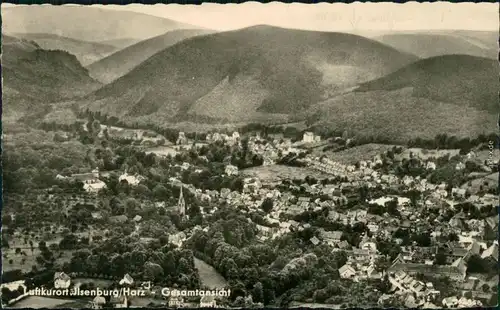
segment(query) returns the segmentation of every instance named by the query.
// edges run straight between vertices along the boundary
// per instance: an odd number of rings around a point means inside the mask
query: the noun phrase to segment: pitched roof
[[[97,304],[105,304],[106,302],[105,298],[102,296],[96,296],[93,300],[94,303]]]
[[[351,270],[352,272],[356,272],[355,271],[352,266],[351,266],[347,264],[343,265],[340,269],[339,267],[339,273],[341,274],[345,272],[346,271]]]
[[[499,221],[499,217],[500,216],[497,215],[493,216],[486,218],[486,222],[490,227],[494,229],[498,227]]]
[[[492,257],[493,258],[497,261],[498,261],[498,253],[499,249],[497,244],[494,244],[491,246],[483,252],[481,256],[483,259],[486,258]]]
[[[54,275],[54,281],[56,280],[60,280],[67,281],[71,280],[69,276],[66,273],[62,272],[56,272]]]
[[[83,173],[81,174],[75,174],[71,175],[71,179],[72,177],[74,180],[85,181],[96,179],[93,173]]]
[[[315,236],[311,238],[310,241],[315,245],[319,244],[320,240],[316,237]]]
[[[320,236],[324,239],[329,239],[340,240],[343,235],[343,232],[341,231],[320,231]]]

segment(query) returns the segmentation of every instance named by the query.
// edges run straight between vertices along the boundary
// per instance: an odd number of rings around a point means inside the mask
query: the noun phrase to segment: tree
[[[487,272],[487,269],[485,269],[485,264],[483,260],[480,256],[476,254],[477,255],[472,255],[467,262],[467,271],[471,273],[483,273]]]
[[[2,216],[2,224],[5,226],[10,226],[8,225],[12,224],[12,216],[10,214],[6,214]]]
[[[252,293],[253,301],[258,302],[264,302],[264,295],[263,286],[261,282],[257,282],[254,286],[252,290]]]
[[[262,210],[263,210],[267,213],[269,213],[273,208],[273,204],[274,206],[273,200],[270,198],[265,198],[261,205]]]
[[[490,289],[490,286],[486,283],[482,285],[482,288],[483,292],[487,293]]]
[[[145,263],[144,268],[144,276],[147,280],[156,282],[162,279],[164,274],[164,270],[163,269],[159,264],[150,262],[149,261]]]
[[[387,209],[387,211],[390,215],[399,216],[399,211],[397,207],[398,207],[398,201],[395,199],[392,200],[387,202],[386,201],[385,205]]]
[[[165,186],[159,184],[154,187],[153,192],[154,197],[159,200],[165,200],[169,198],[168,196],[169,193]]]

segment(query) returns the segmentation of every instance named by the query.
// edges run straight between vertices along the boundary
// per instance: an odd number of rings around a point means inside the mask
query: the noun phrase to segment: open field
[[[28,272],[32,270],[32,265],[37,265],[36,258],[40,253],[38,241],[33,241],[33,250],[32,252],[29,244],[24,244],[24,240],[17,236],[9,238],[9,249],[2,248],[3,266],[2,265],[3,271],[8,271],[16,269],[20,269],[24,272]],[[51,244],[59,244],[61,237],[57,237],[46,241],[46,244],[49,248]],[[64,261],[71,257],[71,253],[67,253],[63,252],[61,259]],[[15,253],[16,248],[20,248],[26,255],[18,254]],[[55,257],[59,257],[57,253]]]
[[[11,306],[11,308],[32,308],[36,309],[45,308],[54,308],[61,305],[66,304],[73,302],[73,300],[69,299],[50,298],[37,296],[30,296],[18,302]]]
[[[53,122],[57,124],[71,124],[78,120],[77,116],[74,112],[72,106],[73,102],[63,102],[52,105],[52,110],[44,116],[43,121],[47,123],[51,123]],[[84,119],[80,121],[85,121]]]
[[[202,285],[206,286],[212,289],[219,288],[223,288],[227,286],[227,282],[213,267],[201,260],[195,257],[194,260],[195,266],[198,270],[198,271]]]
[[[251,177],[257,177],[264,183],[272,183],[279,182],[285,179],[302,179],[307,176],[314,177],[318,179],[328,178],[329,175],[318,171],[302,167],[293,167],[282,165],[270,165],[268,166],[262,166],[249,168],[242,171],[242,174]]]
[[[482,186],[484,191],[485,190],[489,188],[498,188],[499,175],[498,171],[497,173],[493,173],[467,182],[462,185],[461,188],[464,188],[469,190],[471,194],[475,194],[480,191],[480,187]]]
[[[393,148],[395,145],[388,145],[372,143],[368,144],[357,146],[351,148],[336,152],[330,151],[323,152],[320,147],[314,154],[317,156],[325,156],[334,161],[344,164],[354,164],[359,161],[364,160],[371,160],[375,156]]]

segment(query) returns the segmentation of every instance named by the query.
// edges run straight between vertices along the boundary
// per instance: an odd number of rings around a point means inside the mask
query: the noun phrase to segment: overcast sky
[[[386,3],[360,3],[348,4],[338,3],[334,4],[324,3],[311,5],[305,4],[285,4],[277,2],[266,4],[255,2],[247,2],[242,4],[215,4],[189,5],[165,4],[149,5],[134,4],[123,6],[101,6],[110,9],[129,10],[172,19],[183,22],[219,30],[232,30],[258,24],[266,24],[290,28],[296,28],[325,31],[380,30],[415,30],[438,29],[484,30],[498,30],[499,11],[496,3],[451,3],[447,2],[429,3],[418,3],[414,2],[402,4]]]
[[[324,31],[426,30],[430,29],[443,30],[457,29],[464,30],[498,30],[499,9],[497,3],[451,3],[447,2],[429,3],[418,3],[414,2],[402,4],[386,3],[363,3],[345,4],[337,3],[333,4],[325,3],[311,5],[305,4],[285,4],[277,2],[266,4],[255,2],[247,2],[242,4],[211,4],[193,5],[161,4],[153,5],[131,4],[122,6],[116,5],[93,5],[97,7],[115,10],[127,10],[176,20],[182,22],[218,30],[232,30],[258,24],[266,24],[289,28],[295,28]]]

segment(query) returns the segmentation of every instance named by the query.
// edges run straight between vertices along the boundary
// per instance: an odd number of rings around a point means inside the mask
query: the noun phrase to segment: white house
[[[239,172],[238,167],[237,167],[233,165],[227,165],[225,168],[225,174],[229,176],[236,175],[238,175]]]
[[[124,173],[119,178],[119,182],[126,181],[129,185],[136,186],[145,178],[141,176],[128,175],[130,174]]]
[[[62,272],[56,272],[54,275],[54,287],[57,289],[68,289],[71,283],[71,279],[66,273]]]
[[[429,161],[428,163],[427,161],[426,168],[428,170],[435,170],[436,168],[436,164],[433,162]]]
[[[188,144],[186,143],[188,142],[184,132],[179,132],[178,138],[176,142],[177,146],[178,145]]]
[[[352,266],[348,264],[346,264],[340,268],[339,271],[340,277],[346,279],[354,277],[356,274],[356,272]]]
[[[464,163],[460,162],[455,166],[456,171],[457,170],[462,170],[466,168],[464,167],[466,167]]]
[[[91,309],[101,309],[106,302],[105,298],[102,296],[96,296],[91,303]]]
[[[119,284],[122,285],[132,285],[134,281],[132,277],[128,274],[127,274],[120,280]]]
[[[89,193],[97,193],[101,190],[107,187],[105,182],[102,181],[98,179],[95,179],[85,182],[83,187],[85,191],[86,191]]]
[[[307,143],[311,143],[315,142],[315,138],[314,133],[310,132],[305,132],[303,136],[303,142]]]
[[[462,188],[452,188],[452,196],[455,198],[464,198],[466,194],[466,189]]]
[[[179,296],[171,296],[168,301],[168,307],[171,308],[178,308],[183,307],[184,303],[184,301],[183,297]]]

